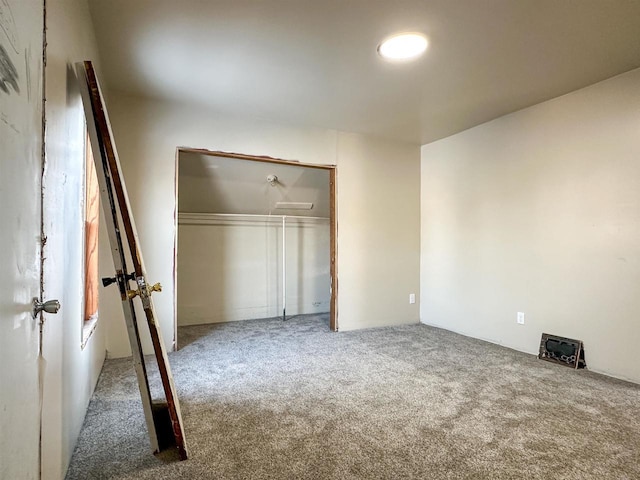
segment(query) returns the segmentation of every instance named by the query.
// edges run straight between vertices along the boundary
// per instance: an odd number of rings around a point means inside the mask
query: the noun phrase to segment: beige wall
[[[585,342],[587,364],[593,370],[640,383],[640,324],[637,317],[640,304],[640,86],[640,69],[521,111],[422,147],[421,321],[536,354],[542,332],[581,339]],[[518,310],[526,314],[525,326],[515,324]]]
[[[184,146],[268,156],[305,162],[338,165],[338,278],[339,286],[338,319],[340,330],[415,322],[419,320],[418,304],[408,305],[408,293],[419,293],[419,188],[419,146],[328,130],[279,125],[264,120],[229,117],[194,107],[145,100],[111,92],[109,111],[150,280],[163,283],[164,292],[155,296],[155,304],[166,343],[171,346],[175,324],[173,264],[174,253],[175,167],[176,146]],[[129,355],[129,349],[123,320],[117,320],[109,324],[108,351],[111,356]],[[112,316],[122,316],[115,308]]]
[[[274,317],[282,315],[282,218],[200,215],[190,219],[181,214],[179,222],[177,289],[178,326]],[[286,315],[321,313],[330,311],[330,273],[329,269],[330,231],[328,219],[304,219],[288,218],[286,224]]]
[[[344,330],[419,322],[419,232],[420,218],[419,191],[419,160],[414,160],[420,149],[411,145],[377,141],[357,134],[341,133],[338,137],[337,161],[338,167],[338,245],[339,253],[338,280],[340,329]],[[415,293],[417,304],[409,304],[409,293]]]

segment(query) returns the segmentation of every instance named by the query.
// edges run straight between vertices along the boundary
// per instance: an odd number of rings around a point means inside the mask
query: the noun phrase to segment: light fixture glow
[[[428,41],[424,35],[417,33],[402,33],[391,37],[382,42],[378,48],[378,52],[383,58],[391,60],[410,60],[418,57],[427,49]]]

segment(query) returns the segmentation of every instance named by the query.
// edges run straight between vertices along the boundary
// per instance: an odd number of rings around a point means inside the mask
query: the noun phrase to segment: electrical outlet
[[[416,302],[415,294],[413,293],[412,292],[409,296],[409,303],[411,304],[415,304]]]
[[[517,312],[517,323],[521,325],[524,325],[525,323],[525,316],[524,312]]]

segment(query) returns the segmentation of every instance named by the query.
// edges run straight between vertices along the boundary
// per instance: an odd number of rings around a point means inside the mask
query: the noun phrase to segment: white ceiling
[[[180,212],[207,213],[281,215],[309,216],[329,218],[329,170],[230,158],[222,156],[214,156],[188,152],[181,152],[179,158],[178,191],[178,207]],[[277,202],[312,203],[314,207],[310,210],[276,209]],[[267,175],[275,174],[278,180],[274,186],[267,182]]]
[[[422,144],[445,137],[502,115],[569,92],[640,66],[640,0],[178,0],[90,0],[106,83],[109,89],[175,101],[206,105],[225,114],[257,116],[279,122],[365,133]],[[431,44],[425,56],[413,64],[393,64],[383,61],[375,51],[380,39],[400,31],[418,31],[427,34]]]

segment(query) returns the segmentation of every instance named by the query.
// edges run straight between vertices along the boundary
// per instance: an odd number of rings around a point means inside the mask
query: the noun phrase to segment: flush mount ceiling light
[[[425,51],[428,45],[428,41],[426,37],[419,33],[402,33],[390,37],[382,42],[378,47],[378,52],[384,59],[401,61],[410,60],[417,58]]]

